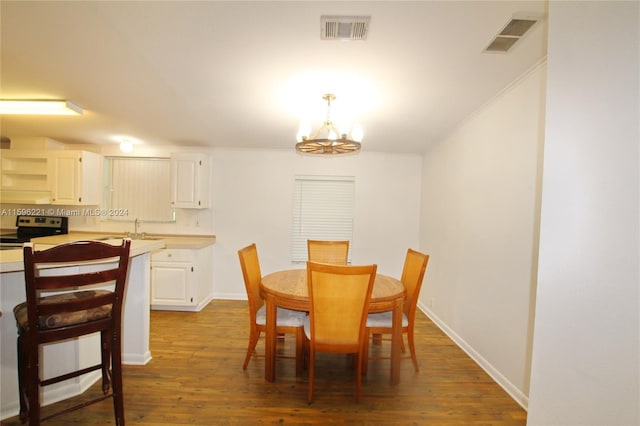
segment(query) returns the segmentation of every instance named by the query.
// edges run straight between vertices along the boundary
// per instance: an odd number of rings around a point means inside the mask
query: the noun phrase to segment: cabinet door
[[[49,153],[49,174],[51,181],[51,203],[57,205],[98,205],[101,197],[101,165],[102,157],[98,154],[82,151],[57,151]]]
[[[193,265],[189,263],[171,262],[152,262],[151,277],[151,305],[191,306],[195,304],[193,293],[192,279],[194,271]]]
[[[205,208],[209,207],[209,160],[208,156],[201,154],[182,153],[172,155],[172,206],[178,208]]]
[[[50,174],[52,181],[52,204],[63,205],[77,205],[82,203],[80,192],[80,164],[81,158],[79,154],[61,152],[52,155],[50,159]]]

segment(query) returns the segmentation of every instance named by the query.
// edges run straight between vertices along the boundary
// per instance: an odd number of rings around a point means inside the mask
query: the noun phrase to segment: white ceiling
[[[364,129],[363,150],[378,151],[422,152],[546,56],[546,20],[540,21],[508,54],[486,54],[481,51],[515,14],[545,16],[545,1],[402,1],[250,2],[232,1],[28,2],[0,1],[1,32],[0,97],[4,99],[67,99],[85,108],[81,117],[0,116],[0,134],[13,140],[41,135],[66,143],[112,143],[116,135],[128,135],[149,144],[228,147],[292,148],[300,119],[314,109],[319,121],[327,114],[322,95],[328,92],[338,95],[331,111],[347,110]],[[320,15],[329,15],[371,15],[369,34],[365,41],[320,41]]]

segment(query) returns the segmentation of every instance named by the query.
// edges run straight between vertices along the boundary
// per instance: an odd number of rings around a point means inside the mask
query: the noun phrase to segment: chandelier
[[[350,138],[348,134],[339,130],[335,123],[331,121],[330,114],[331,102],[337,98],[334,94],[325,94],[322,98],[327,101],[327,117],[323,124],[316,132],[311,135],[309,130],[305,129],[302,124],[297,136],[296,151],[306,154],[313,154],[330,155],[354,153],[359,151],[361,147],[361,136],[354,135]]]

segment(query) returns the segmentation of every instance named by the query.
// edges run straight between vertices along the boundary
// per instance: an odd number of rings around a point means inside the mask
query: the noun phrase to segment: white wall
[[[353,250],[352,263],[357,264],[378,263],[378,272],[400,277],[407,247],[418,247],[421,174],[421,157],[417,155],[391,155],[363,151],[356,155],[332,158],[320,158],[297,155],[294,150],[251,150],[213,149],[213,208],[214,228],[217,239],[214,249],[214,293],[217,298],[246,298],[237,253],[239,249],[253,242],[257,244],[263,274],[304,265],[291,265],[290,244],[294,175],[336,175],[355,176],[356,187]]]
[[[640,65],[640,2],[559,2],[551,1],[549,7],[548,89],[540,247],[539,273],[528,425],[639,425],[640,419],[639,218]]]
[[[426,153],[423,168],[421,248],[431,256],[419,304],[432,319],[508,391],[517,402],[526,407],[528,394],[535,283],[536,279],[540,181],[544,125],[545,65],[541,63],[464,123],[449,137]]]

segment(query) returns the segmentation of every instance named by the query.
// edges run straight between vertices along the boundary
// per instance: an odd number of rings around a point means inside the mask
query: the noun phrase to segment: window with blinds
[[[112,211],[128,211],[126,216],[117,215],[107,217],[103,219],[130,221],[137,219],[144,221],[167,222],[175,220],[174,210],[171,206],[170,158],[163,158],[105,157],[105,206]]]
[[[322,240],[350,240],[349,263],[351,261],[354,209],[355,183],[354,177],[334,176],[296,176],[293,201],[292,258],[292,262],[306,262],[308,257],[307,244],[307,239]]]

